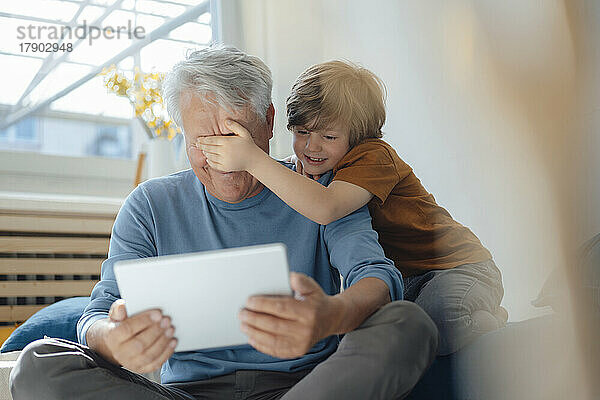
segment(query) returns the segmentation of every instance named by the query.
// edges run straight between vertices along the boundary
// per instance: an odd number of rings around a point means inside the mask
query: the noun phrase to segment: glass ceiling
[[[203,48],[213,40],[209,1],[181,0],[1,0],[0,5],[0,85],[0,108],[11,113],[25,110],[50,98],[96,69],[121,52],[138,42],[147,39],[154,30],[190,11],[194,13],[180,19],[181,25],[167,32],[160,38],[131,53],[117,63],[117,67],[131,75],[136,65],[144,72],[160,71],[165,72],[191,48]],[[95,76],[48,106],[52,110],[126,118],[132,117],[132,109],[127,100],[108,93],[103,84],[103,76]]]

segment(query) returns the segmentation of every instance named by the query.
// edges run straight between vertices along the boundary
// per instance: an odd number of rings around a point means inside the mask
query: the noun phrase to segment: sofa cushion
[[[45,336],[65,339],[77,342],[76,326],[78,321],[89,301],[90,297],[75,297],[73,298],[65,299],[44,308],[33,315],[24,323],[16,329],[4,343],[0,349],[0,353],[21,350],[28,344]]]

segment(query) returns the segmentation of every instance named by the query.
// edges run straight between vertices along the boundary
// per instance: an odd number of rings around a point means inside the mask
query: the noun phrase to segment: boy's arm
[[[326,225],[351,213],[369,202],[373,195],[362,187],[344,181],[333,181],[327,188],[309,178],[294,172],[276,161],[255,145],[250,135],[246,129],[235,121],[231,121],[227,126],[238,136],[212,136],[199,138],[199,146],[204,152],[211,167],[226,172],[244,170],[253,175],[293,209],[317,223]]]
[[[248,166],[247,171],[254,176],[297,212],[320,224],[326,225],[347,215],[368,203],[372,196],[370,192],[356,185],[341,181],[333,181],[326,187],[316,181],[295,172],[274,160],[262,151],[260,155]]]

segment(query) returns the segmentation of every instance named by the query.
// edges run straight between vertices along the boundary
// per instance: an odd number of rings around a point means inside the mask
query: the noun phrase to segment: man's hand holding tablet
[[[290,276],[290,285],[296,296],[253,296],[248,299],[245,309],[240,312],[241,329],[248,337],[248,343],[261,352],[280,358],[292,358],[299,357],[307,353],[314,344],[323,338],[336,333],[323,331],[328,326],[339,326],[339,323],[329,324],[323,324],[324,319],[330,321],[343,317],[338,298],[334,296],[327,296],[315,280],[306,275],[292,272]]]
[[[119,299],[112,304],[109,314],[109,323],[105,325],[107,330],[104,342],[107,352],[111,357],[118,364],[134,372],[145,373],[156,370],[173,354],[177,341],[174,337],[174,330],[169,317],[163,316],[161,310],[150,310],[128,317],[123,299]]]

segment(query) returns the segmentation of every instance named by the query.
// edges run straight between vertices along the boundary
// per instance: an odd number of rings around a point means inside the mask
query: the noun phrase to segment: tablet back
[[[127,311],[130,316],[148,309],[161,309],[164,315],[171,317],[178,343],[176,348],[177,352],[219,347],[227,347],[247,343],[247,338],[239,329],[240,323],[236,315],[244,306],[247,298],[252,295],[264,294],[269,295],[292,295],[289,283],[289,270],[285,246],[280,243],[266,245],[243,247],[205,252],[122,261],[115,263],[114,271],[121,296],[125,301]]]

